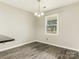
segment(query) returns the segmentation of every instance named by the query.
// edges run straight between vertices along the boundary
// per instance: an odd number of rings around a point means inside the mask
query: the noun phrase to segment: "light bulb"
[[[41,11],[41,15],[44,15],[43,11],[42,13]]]
[[[34,15],[38,15],[38,13],[34,13]]]
[[[41,17],[40,13],[39,15],[36,16]]]
[[[36,15],[34,16],[40,17],[44,15],[44,13],[42,12],[37,12],[33,14]]]

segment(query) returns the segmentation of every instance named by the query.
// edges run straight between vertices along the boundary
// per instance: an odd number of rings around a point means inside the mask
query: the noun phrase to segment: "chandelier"
[[[41,0],[37,0],[39,4],[38,9],[38,11],[34,13],[35,16],[40,17],[44,15],[44,12],[41,11]]]

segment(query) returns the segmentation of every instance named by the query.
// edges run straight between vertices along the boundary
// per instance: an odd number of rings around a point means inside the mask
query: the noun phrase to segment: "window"
[[[58,22],[59,24],[58,19],[58,14],[53,14],[55,15],[50,15],[45,17],[45,33],[48,35],[58,35]]]

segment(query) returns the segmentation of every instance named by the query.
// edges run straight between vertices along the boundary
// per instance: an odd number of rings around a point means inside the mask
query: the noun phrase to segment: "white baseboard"
[[[78,51],[79,53],[79,49],[76,49],[68,47],[57,45],[52,43],[52,44],[47,42],[36,40],[36,42],[39,42],[51,45],[63,48],[71,50]]]
[[[8,50],[14,48],[19,47],[23,45],[28,44],[36,41],[30,41],[32,42],[28,42],[16,45],[16,46],[9,47],[4,49],[0,49],[0,52]]]
[[[0,50],[0,52],[8,50],[14,48],[19,47],[23,45],[28,44],[34,42],[39,42],[51,45],[63,48],[72,50],[77,51],[79,52],[79,50],[77,49],[72,48],[63,46],[58,45],[49,43],[47,42],[37,40],[35,41],[28,42],[20,44],[19,44],[15,46],[10,47],[3,49]]]

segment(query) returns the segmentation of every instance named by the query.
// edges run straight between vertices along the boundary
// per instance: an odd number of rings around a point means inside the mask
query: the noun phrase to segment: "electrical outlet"
[[[48,38],[45,39],[48,40]]]

